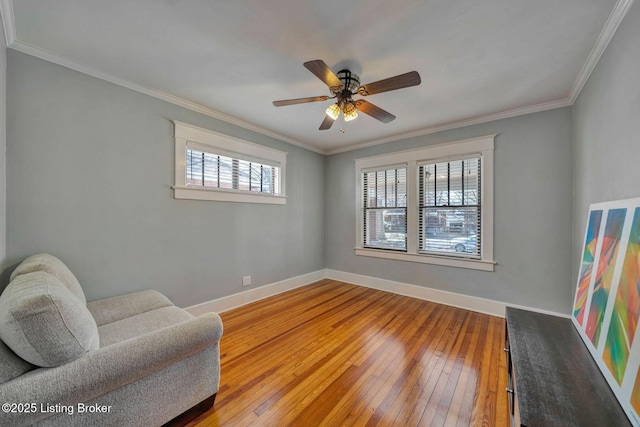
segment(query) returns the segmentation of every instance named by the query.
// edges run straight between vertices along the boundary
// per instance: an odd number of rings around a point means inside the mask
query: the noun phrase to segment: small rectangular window
[[[287,153],[208,130],[176,121],[175,126],[175,175],[174,198],[184,199],[275,204],[286,204],[285,179]]]

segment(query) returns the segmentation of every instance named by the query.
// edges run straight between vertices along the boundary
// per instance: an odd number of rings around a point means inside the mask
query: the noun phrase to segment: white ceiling
[[[275,137],[325,153],[330,153],[503,117],[571,105],[633,0],[437,0],[427,1],[349,0],[212,1],[208,0],[55,0],[0,0],[8,45],[14,48]],[[330,101],[275,108],[271,101],[329,94],[327,87],[301,64],[321,58],[336,72],[345,67],[360,75],[363,84],[415,70],[422,76],[422,85],[370,96],[366,99],[398,117],[387,125],[361,113],[356,120],[346,123],[339,119],[329,131],[317,131]]]

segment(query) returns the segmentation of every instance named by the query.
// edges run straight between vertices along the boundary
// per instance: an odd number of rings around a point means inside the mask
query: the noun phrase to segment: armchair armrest
[[[43,404],[51,404],[74,405],[79,402],[85,402],[149,375],[212,346],[218,345],[223,331],[221,319],[216,313],[208,313],[196,318],[138,337],[101,348],[69,363],[55,368],[40,368],[25,374],[0,386],[0,403],[36,403],[38,408]],[[2,424],[13,425],[31,424],[49,416],[39,412],[23,414],[14,413],[2,414]]]

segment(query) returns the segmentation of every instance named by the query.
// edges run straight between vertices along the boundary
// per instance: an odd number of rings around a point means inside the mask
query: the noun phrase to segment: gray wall
[[[570,107],[492,122],[329,156],[326,165],[326,249],[325,256],[327,268],[365,275],[510,303],[567,313],[570,309],[573,295],[571,253],[572,171],[572,120]],[[356,203],[354,159],[405,149],[481,136],[497,133],[495,149],[495,234],[494,257],[497,262],[494,273],[456,268],[354,256]]]
[[[634,2],[574,105],[574,163],[573,264],[577,266],[581,255],[588,209],[591,203],[611,201],[640,196],[640,180],[638,176],[640,165],[640,77],[640,3]],[[572,279],[577,280],[577,268]]]
[[[44,251],[57,255],[66,262],[81,282],[89,300],[150,288],[165,292],[177,305],[191,305],[250,289],[241,287],[241,276],[252,275],[252,288],[324,268],[324,156],[314,153],[27,55],[9,49],[7,56],[7,260],[12,265],[31,254]],[[285,206],[177,200],[172,199],[173,169],[173,119],[182,121],[288,152],[287,177],[288,202]]]
[[[6,51],[3,24],[0,18],[0,271],[4,268],[5,264],[6,246]]]

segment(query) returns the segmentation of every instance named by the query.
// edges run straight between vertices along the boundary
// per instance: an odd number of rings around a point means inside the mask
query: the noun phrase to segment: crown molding
[[[318,148],[290,138],[286,136],[259,126],[185,99],[160,90],[142,85],[105,73],[84,65],[75,62],[56,54],[21,41],[16,40],[8,47],[12,49],[56,64],[109,82],[150,96],[199,113],[234,125],[311,151],[324,154],[324,151]]]
[[[15,42],[16,38],[15,18],[13,8],[13,4],[12,0],[0,0],[0,19],[1,17],[4,32],[4,36],[5,44],[8,47]]]
[[[473,125],[514,117],[529,114],[560,108],[572,105],[569,99],[564,99],[535,105],[513,109],[491,114],[438,125],[374,140],[338,148],[326,150],[325,154],[330,155],[359,149],[412,138]]]
[[[607,47],[612,39],[623,19],[626,15],[634,0],[618,0],[607,20],[596,42],[571,89],[568,99],[574,104],[583,88]]]

